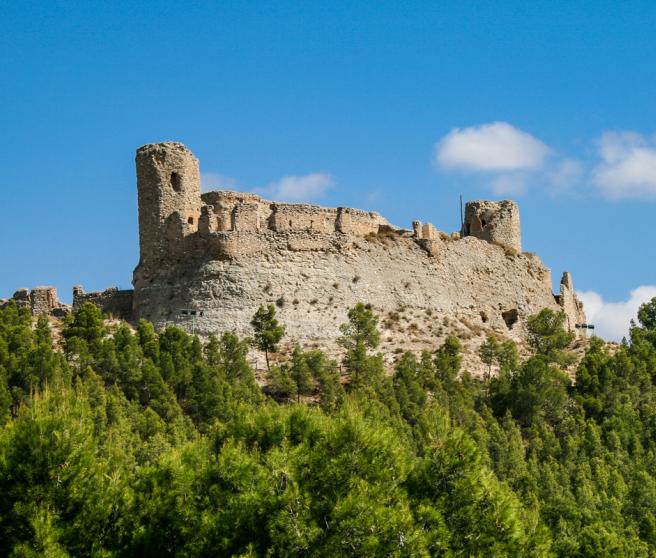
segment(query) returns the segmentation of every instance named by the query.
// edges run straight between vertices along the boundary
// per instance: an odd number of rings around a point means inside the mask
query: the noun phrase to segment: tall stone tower
[[[156,144],[148,144],[139,148],[136,153],[136,163],[138,198],[140,242],[140,259],[139,266],[142,270],[149,269],[158,264],[166,253],[168,243],[173,240],[171,231],[179,231],[184,234],[197,230],[201,204],[199,162],[183,144],[174,142],[164,142]]]
[[[473,236],[489,242],[507,247],[517,252],[521,252],[521,243],[519,209],[514,202],[509,200],[493,201],[478,200],[466,203],[462,236]]]

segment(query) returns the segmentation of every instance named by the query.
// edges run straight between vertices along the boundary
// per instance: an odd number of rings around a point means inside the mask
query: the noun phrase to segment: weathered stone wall
[[[201,250],[195,248],[188,251],[188,253],[197,253],[202,251],[203,255],[209,258],[220,259],[233,258],[243,255],[253,254],[262,252],[264,248],[260,235],[255,232],[246,231],[242,232],[228,232],[212,233],[203,241]]]
[[[472,236],[507,247],[521,253],[521,240],[519,210],[516,204],[509,200],[505,200],[496,202],[492,201],[477,200],[471,201],[466,204],[462,236]]]
[[[350,229],[350,233],[354,235],[363,236],[370,234],[376,234],[381,226],[389,226],[389,223],[383,218],[375,212],[369,212],[351,208],[345,208],[344,212],[349,214],[351,224]]]
[[[260,230],[260,224],[259,205],[256,203],[240,203],[233,208],[231,221],[232,225],[231,230],[242,232],[255,232]]]
[[[73,309],[76,310],[85,303],[89,302],[97,306],[107,315],[113,318],[126,320],[128,321],[132,320],[133,290],[120,290],[116,287],[109,288],[103,291],[97,291],[86,293],[80,285],[73,288]]]
[[[57,290],[53,287],[35,287],[30,293],[30,302],[33,315],[50,314],[54,308],[60,306],[57,295]]]
[[[574,290],[572,278],[570,272],[565,272],[562,277],[560,284],[560,293],[557,298],[557,301],[566,315],[567,323],[567,327],[572,331],[576,332],[578,337],[586,333],[582,330],[576,329],[575,325],[585,323],[586,319],[583,309],[583,305],[577,298]]]
[[[270,229],[277,232],[298,231],[312,231],[323,234],[332,234],[335,230],[335,223],[337,215],[337,210],[325,208],[316,205],[286,204],[276,203],[272,205],[273,210],[269,219],[270,225]]]
[[[29,308],[33,316],[48,315],[56,317],[62,317],[66,315],[70,312],[70,306],[59,302],[56,288],[48,286],[35,287],[31,290],[25,289],[18,289],[10,300],[5,300],[0,307],[13,302],[20,308]]]
[[[256,195],[225,191],[204,193],[201,197],[203,206],[201,210],[202,222],[199,226],[200,232],[240,232],[269,230],[281,233],[296,232],[312,232],[331,236],[335,231],[356,236],[365,236],[379,231],[380,227],[393,227],[382,217],[376,213],[349,208],[327,208],[310,204],[284,203],[266,200]]]
[[[415,239],[435,240],[439,239],[439,231],[430,223],[423,223],[419,221],[413,221],[413,230]]]

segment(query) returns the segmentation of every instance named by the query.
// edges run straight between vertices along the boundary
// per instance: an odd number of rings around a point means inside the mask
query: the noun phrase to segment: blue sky
[[[16,288],[52,283],[68,301],[72,285],[82,283],[87,290],[129,286],[138,257],[134,151],[141,144],[166,140],[184,141],[199,157],[206,184],[291,195],[329,205],[347,205],[378,210],[398,225],[409,226],[413,219],[428,220],[447,232],[459,228],[458,199],[513,197],[521,206],[524,250],[537,252],[558,278],[568,269],[597,319],[617,329],[609,311],[626,321],[639,301],[656,293],[653,220],[656,196],[656,5],[652,2],[258,2],[51,2],[4,2],[0,19],[0,119],[4,140],[0,152],[2,216],[0,227],[0,296],[10,296]]]

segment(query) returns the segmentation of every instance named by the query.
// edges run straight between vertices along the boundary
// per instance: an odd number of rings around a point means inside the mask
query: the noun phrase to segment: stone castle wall
[[[376,213],[347,208],[324,208],[316,205],[273,202],[254,194],[224,191],[200,193],[199,162],[185,146],[173,141],[157,144],[148,144],[138,149],[136,157],[140,239],[140,251],[139,278],[182,257],[234,257],[240,253],[249,254],[262,244],[248,234],[271,231],[283,234],[301,232],[330,236],[336,232],[357,236],[377,233],[381,227],[391,227],[387,221]],[[217,236],[217,232],[233,236]],[[220,253],[223,246],[225,253]]]
[[[132,306],[133,306],[133,290],[120,290],[115,287],[109,288],[103,291],[97,291],[86,293],[80,285],[73,287],[73,309],[76,310],[87,302],[93,303],[97,306],[108,316],[112,318],[131,321],[133,316]]]
[[[377,213],[348,208],[326,208],[315,205],[268,201],[255,194],[224,191],[200,193],[197,180],[199,163],[182,144],[166,143],[142,147],[137,153],[140,225],[145,222],[149,228],[141,237],[141,260],[134,273],[133,317],[151,319],[159,328],[169,324],[185,325],[180,308],[204,309],[204,316],[197,318],[196,330],[204,334],[233,330],[244,335],[250,334],[250,319],[260,304],[275,303],[291,337],[300,342],[329,342],[338,336],[338,325],[345,320],[348,308],[359,302],[368,302],[383,316],[402,308],[445,319],[459,316],[473,326],[521,339],[525,336],[525,317],[546,307],[566,311],[570,328],[582,318],[582,308],[575,296],[568,274],[557,297],[552,294],[550,271],[534,256],[521,254],[519,210],[513,201],[476,201],[467,203],[462,231],[448,236],[429,223],[414,222],[412,232],[396,228]],[[170,178],[174,172],[185,178],[176,190]]]

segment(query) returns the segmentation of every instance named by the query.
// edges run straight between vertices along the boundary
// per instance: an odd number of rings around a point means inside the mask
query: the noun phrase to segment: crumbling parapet
[[[113,318],[129,321],[132,320],[133,290],[120,290],[116,287],[109,288],[103,291],[97,291],[86,293],[80,284],[73,288],[73,310],[79,309],[83,304],[88,302],[93,304],[100,308],[105,314]]]
[[[10,300],[14,302],[17,307],[22,308],[31,308],[30,297],[30,293],[29,289],[21,288],[15,292]]]
[[[442,250],[444,243],[439,232],[431,223],[423,223],[420,221],[413,221],[413,237],[417,243],[431,256],[435,256]]]
[[[260,231],[260,224],[259,205],[256,203],[250,202],[243,202],[234,206],[232,213],[232,231],[249,232]]]
[[[413,221],[412,226],[413,224],[414,237],[415,239],[436,240],[440,238],[438,230],[430,223],[423,223],[420,221]]]
[[[307,204],[273,203],[271,206],[271,215],[269,221],[269,228],[276,232],[294,232],[305,231],[323,235],[333,234],[336,230],[336,223],[339,210],[332,208],[324,208],[320,206]]]
[[[198,226],[198,231],[201,236],[207,236],[213,230],[212,207],[205,205],[201,207],[201,213]]]
[[[374,212],[373,212],[349,208],[344,211],[350,214],[351,222],[351,233],[360,236],[365,236],[371,234],[377,234],[381,229],[381,227],[389,227],[390,225],[386,219]]]
[[[521,253],[521,240],[519,210],[517,205],[510,200],[494,201],[477,200],[466,203],[464,221],[462,231],[462,236],[473,236],[482,240],[509,248],[518,253]]]

